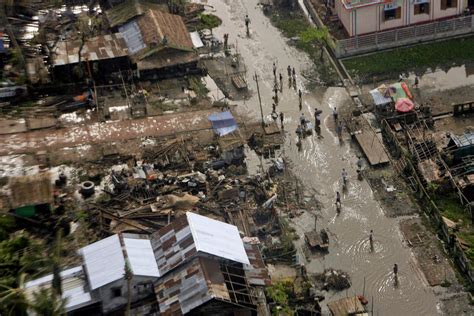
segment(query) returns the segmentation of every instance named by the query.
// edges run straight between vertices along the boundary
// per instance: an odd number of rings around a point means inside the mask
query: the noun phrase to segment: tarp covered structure
[[[395,109],[398,111],[396,112],[405,113],[412,111],[414,109],[414,105],[412,101],[410,99],[406,98],[400,98],[396,101],[395,105]]]
[[[230,111],[226,111],[224,112],[218,113],[214,113],[208,116],[208,118],[211,122],[214,132],[220,136],[223,136],[231,133],[237,130],[238,128],[237,124],[231,112]]]
[[[377,89],[371,90],[370,93],[371,94],[374,101],[374,104],[377,106],[385,105],[391,103],[392,101],[393,100],[389,97],[384,96],[382,92],[381,92],[378,87]]]

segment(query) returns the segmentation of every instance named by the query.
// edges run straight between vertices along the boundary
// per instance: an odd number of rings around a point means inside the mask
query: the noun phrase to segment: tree
[[[27,310],[29,306],[29,303],[26,297],[24,287],[25,282],[26,274],[22,273],[18,276],[17,286],[10,286],[0,283],[0,314],[5,315],[27,315]]]
[[[330,36],[327,28],[325,27],[321,28],[309,27],[306,30],[300,33],[300,39],[303,43],[319,47],[320,51],[320,60],[322,60],[323,56],[323,47],[325,46],[329,46]]]
[[[66,300],[57,295],[50,289],[42,288],[38,292],[33,293],[33,301],[29,303],[30,309],[38,315],[51,316],[56,316],[65,315]]]
[[[201,14],[200,17],[201,25],[203,29],[209,29],[211,32],[212,35],[213,28],[218,27],[222,22],[220,18],[214,15],[210,14]]]
[[[124,267],[124,277],[127,282],[127,300],[126,315],[129,316],[130,314],[131,305],[132,295],[132,289],[131,285],[132,283],[133,273],[129,264],[128,260],[127,260]]]

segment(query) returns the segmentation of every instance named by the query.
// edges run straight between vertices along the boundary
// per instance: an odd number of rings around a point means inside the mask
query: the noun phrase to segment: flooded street
[[[305,263],[309,273],[320,272],[330,267],[348,272],[352,280],[351,288],[332,297],[326,297],[324,303],[348,295],[361,295],[365,284],[365,295],[373,305],[375,315],[438,315],[436,296],[428,286],[421,272],[417,267],[412,252],[403,242],[397,219],[386,217],[366,181],[359,181],[356,177],[356,158],[348,135],[344,135],[344,141],[340,144],[335,134],[331,108],[347,106],[351,101],[344,88],[319,88],[315,91],[308,91],[300,74],[309,65],[309,61],[304,54],[289,46],[278,30],[272,26],[253,0],[212,0],[207,2],[216,10],[215,14],[223,20],[223,25],[213,32],[222,40],[224,32],[230,34],[229,42],[235,45],[246,64],[249,88],[254,92],[250,100],[238,103],[237,111],[257,121],[261,118],[253,75],[258,74],[264,114],[267,121],[271,120],[273,79],[272,62],[277,63],[277,73],[282,72],[284,85],[277,111],[285,113],[285,127],[286,139],[283,153],[289,160],[294,173],[299,177],[309,192],[313,192],[322,205],[317,214],[306,213],[292,220],[300,237],[298,244],[301,258],[305,258],[301,251],[304,241],[304,232],[314,229],[314,215],[318,216],[318,229],[326,228],[330,234],[329,254],[313,258]],[[301,112],[314,123],[314,106],[323,111],[322,139],[312,135],[303,140],[301,152],[297,150],[295,132]],[[298,88],[303,90],[303,110],[299,111],[297,90],[289,89],[286,68],[289,64],[296,69]],[[349,172],[347,192],[342,192],[341,175],[342,167]],[[338,216],[335,207],[336,190],[342,193],[342,210]],[[392,269],[394,262],[399,265],[399,284],[395,287]],[[375,251],[371,253],[368,238],[370,229],[374,229]],[[244,20],[246,13],[250,19],[250,38],[246,38]]]

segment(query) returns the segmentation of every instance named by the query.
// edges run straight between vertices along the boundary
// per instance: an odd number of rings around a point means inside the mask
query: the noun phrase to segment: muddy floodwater
[[[255,82],[252,78],[255,72],[260,79],[260,88],[266,120],[271,120],[273,78],[272,63],[275,62],[284,79],[283,92],[279,94],[280,100],[277,110],[284,112],[286,140],[283,153],[290,161],[293,170],[299,177],[309,192],[313,192],[323,207],[318,213],[318,229],[325,228],[329,229],[331,242],[329,253],[324,256],[314,256],[307,262],[301,251],[304,238],[297,241],[301,259],[310,272],[319,272],[330,267],[347,271],[352,278],[352,288],[327,298],[325,302],[349,295],[362,295],[365,278],[365,296],[374,303],[374,315],[439,315],[437,300],[433,291],[427,284],[421,272],[417,267],[413,254],[403,242],[397,219],[386,217],[366,181],[358,181],[356,177],[356,156],[351,146],[349,136],[344,134],[344,140],[341,144],[335,135],[331,108],[347,106],[350,101],[345,89],[337,87],[319,88],[315,91],[306,91],[304,81],[300,74],[308,65],[309,61],[304,54],[289,46],[278,30],[272,26],[254,0],[213,0],[206,1],[223,21],[223,25],[213,32],[221,39],[224,33],[230,33],[229,43],[236,44],[247,66],[247,78],[250,89],[255,92],[250,100],[238,103],[237,111],[256,120],[261,119]],[[320,139],[314,135],[303,140],[301,151],[297,150],[295,132],[301,113],[314,122],[313,110],[315,106],[322,110],[323,125]],[[307,212],[292,220],[300,237],[314,228],[314,214]],[[287,65],[296,68],[297,88],[303,90],[303,106],[300,112],[297,91],[288,88]],[[338,216],[334,205],[336,191],[341,191],[342,195],[342,211]],[[341,178],[342,167],[349,172],[347,192],[342,192]],[[250,20],[250,39],[245,36],[244,17],[248,13]],[[395,285],[392,269],[394,262],[399,265],[399,284]],[[374,252],[370,252],[368,236],[370,229],[374,229]]]

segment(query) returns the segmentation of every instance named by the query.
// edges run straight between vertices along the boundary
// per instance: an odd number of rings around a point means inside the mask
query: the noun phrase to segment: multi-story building
[[[383,31],[411,25],[423,23],[455,17],[464,13],[466,9],[474,7],[474,0],[369,0],[335,0],[335,10],[347,34],[352,37],[353,36]]]

